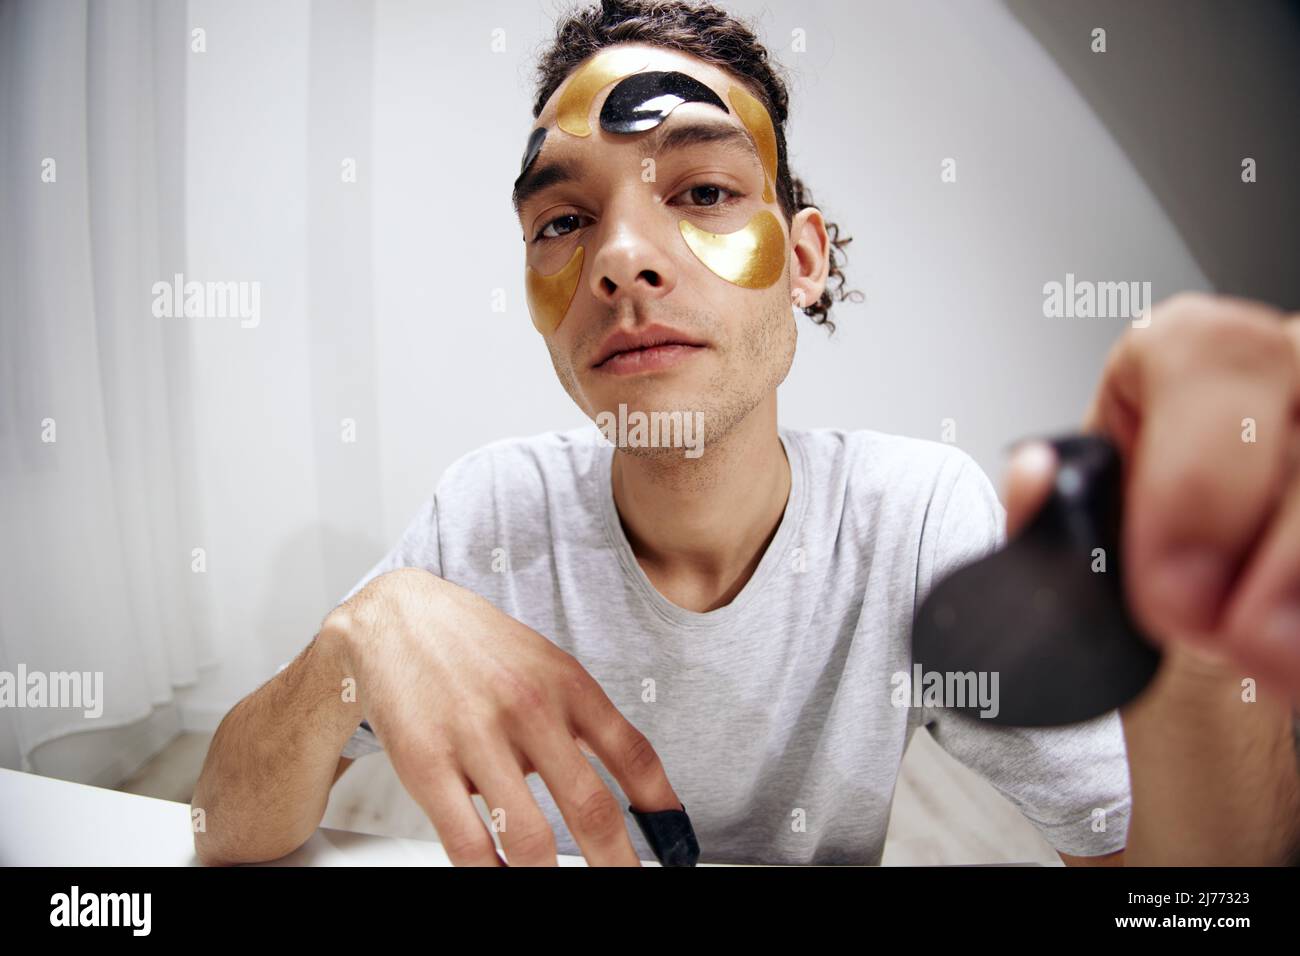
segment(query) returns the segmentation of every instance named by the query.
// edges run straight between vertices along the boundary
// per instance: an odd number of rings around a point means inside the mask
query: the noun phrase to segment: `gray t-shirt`
[[[729,605],[703,614],[682,609],[659,594],[638,564],[620,523],[609,480],[613,450],[589,427],[492,443],[454,462],[394,548],[343,599],[379,574],[398,567],[419,566],[479,594],[576,657],[628,719],[651,740],[695,827],[703,862],[802,864],[877,864],[881,859],[900,763],[913,731],[923,725],[946,751],[993,783],[1062,853],[1099,855],[1124,847],[1131,807],[1124,740],[1117,712],[1062,729],[1001,728],[955,710],[897,705],[895,673],[911,673],[910,624],[919,601],[946,572],[1001,545],[1006,515],[988,478],[970,456],[952,445],[872,431],[779,429],[792,471],[791,491],[780,526],[748,583]],[[559,853],[580,853],[539,775],[527,781],[556,834]],[[353,757],[381,749],[376,736],[363,724],[342,753]],[[626,807],[626,795],[594,756],[592,765]],[[654,859],[637,826],[628,827],[641,859]]]

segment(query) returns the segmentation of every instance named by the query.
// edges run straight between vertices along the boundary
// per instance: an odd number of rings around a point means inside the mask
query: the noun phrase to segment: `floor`
[[[913,865],[1034,862],[1056,865],[1060,862],[1053,849],[1021,814],[988,783],[949,756],[924,732],[916,733],[903,761],[882,863],[889,865]],[[356,761],[334,787],[322,826],[390,836],[436,840],[435,830],[399,782],[386,756],[379,752]],[[185,732],[118,790],[188,803],[212,735]]]

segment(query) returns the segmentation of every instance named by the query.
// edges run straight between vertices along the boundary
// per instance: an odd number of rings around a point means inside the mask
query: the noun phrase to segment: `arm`
[[[1058,852],[1058,854],[1066,866],[1081,866],[1085,867],[1100,866],[1123,866],[1126,852],[1122,849],[1111,853],[1094,856],[1075,856]]]
[[[1297,765],[1290,706],[1286,696],[1270,686],[1259,687],[1255,701],[1243,700],[1242,674],[1216,657],[1173,645],[1150,691],[1121,710],[1133,799],[1126,849],[1097,857],[1059,856],[1069,866],[1168,865],[1285,865],[1296,851],[1300,814],[1300,769]]]
[[[1300,818],[1300,794],[1290,705],[1284,693],[1260,683],[1255,702],[1243,701],[1242,674],[1209,655],[1174,646],[1167,649],[1165,661],[1150,690],[1121,710],[1129,761],[1133,803],[1125,858],[1126,865],[1280,865],[1286,863],[1294,842],[1296,821]]]
[[[1300,320],[1261,303],[1222,297],[1182,294],[1156,307],[1147,326],[1124,334],[1109,354],[1101,383],[1085,416],[1085,430],[1103,432],[1116,442],[1125,461],[1124,590],[1136,624],[1166,655],[1148,691],[1120,710],[1133,797],[1124,861],[1129,865],[1280,863],[1295,855],[1300,794],[1289,696],[1300,693],[1300,646],[1288,605],[1300,578]],[[1009,526],[1024,522],[1051,483],[1050,451],[1013,483],[1008,506]],[[1257,699],[1242,695],[1246,677],[1256,678]]]
[[[195,788],[192,807],[204,810],[205,832],[194,833],[196,855],[206,865],[262,861],[282,857],[303,844],[318,826],[326,807],[331,786],[351,761],[338,755],[363,719],[359,703],[343,701],[342,682],[347,673],[338,636],[327,624],[310,644],[287,668],[240,702],[223,719],[213,739]]]
[[[430,818],[453,864],[504,866],[493,835],[497,833],[509,865],[556,865],[556,836],[525,780],[535,772],[545,781],[575,841],[591,865],[640,865],[619,802],[579,747],[581,740],[619,783],[632,805],[644,811],[675,810],[682,807],[650,742],[625,719],[582,665],[546,638],[495,608],[490,602],[423,569],[404,567],[379,575],[329,615],[314,643],[281,674],[236,706],[217,731],[193,801],[206,812],[208,832],[196,835],[196,849],[203,863],[235,863],[279,858],[301,845],[321,822],[331,785],[350,763],[339,754],[364,717],[383,743],[399,780]],[[476,793],[510,826],[490,830],[472,799]],[[356,702],[343,702],[343,679],[354,678]]]

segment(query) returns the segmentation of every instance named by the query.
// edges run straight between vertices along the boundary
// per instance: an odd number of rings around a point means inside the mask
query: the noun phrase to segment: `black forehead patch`
[[[631,75],[619,82],[607,97],[600,113],[600,125],[605,131],[615,133],[634,133],[654,128],[664,121],[673,109],[685,102],[700,102],[713,105],[729,113],[729,109],[712,89],[689,75],[675,71],[650,71]]]
[[[516,180],[516,184],[536,159],[541,150],[547,134],[547,128],[539,127],[530,134],[523,157],[521,161],[519,176]]]

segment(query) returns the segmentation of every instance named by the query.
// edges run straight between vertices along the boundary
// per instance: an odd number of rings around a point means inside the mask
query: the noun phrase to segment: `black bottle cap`
[[[628,810],[633,815],[655,856],[663,866],[695,866],[699,857],[699,846],[691,823],[683,805],[680,810],[642,812],[629,805]]]

